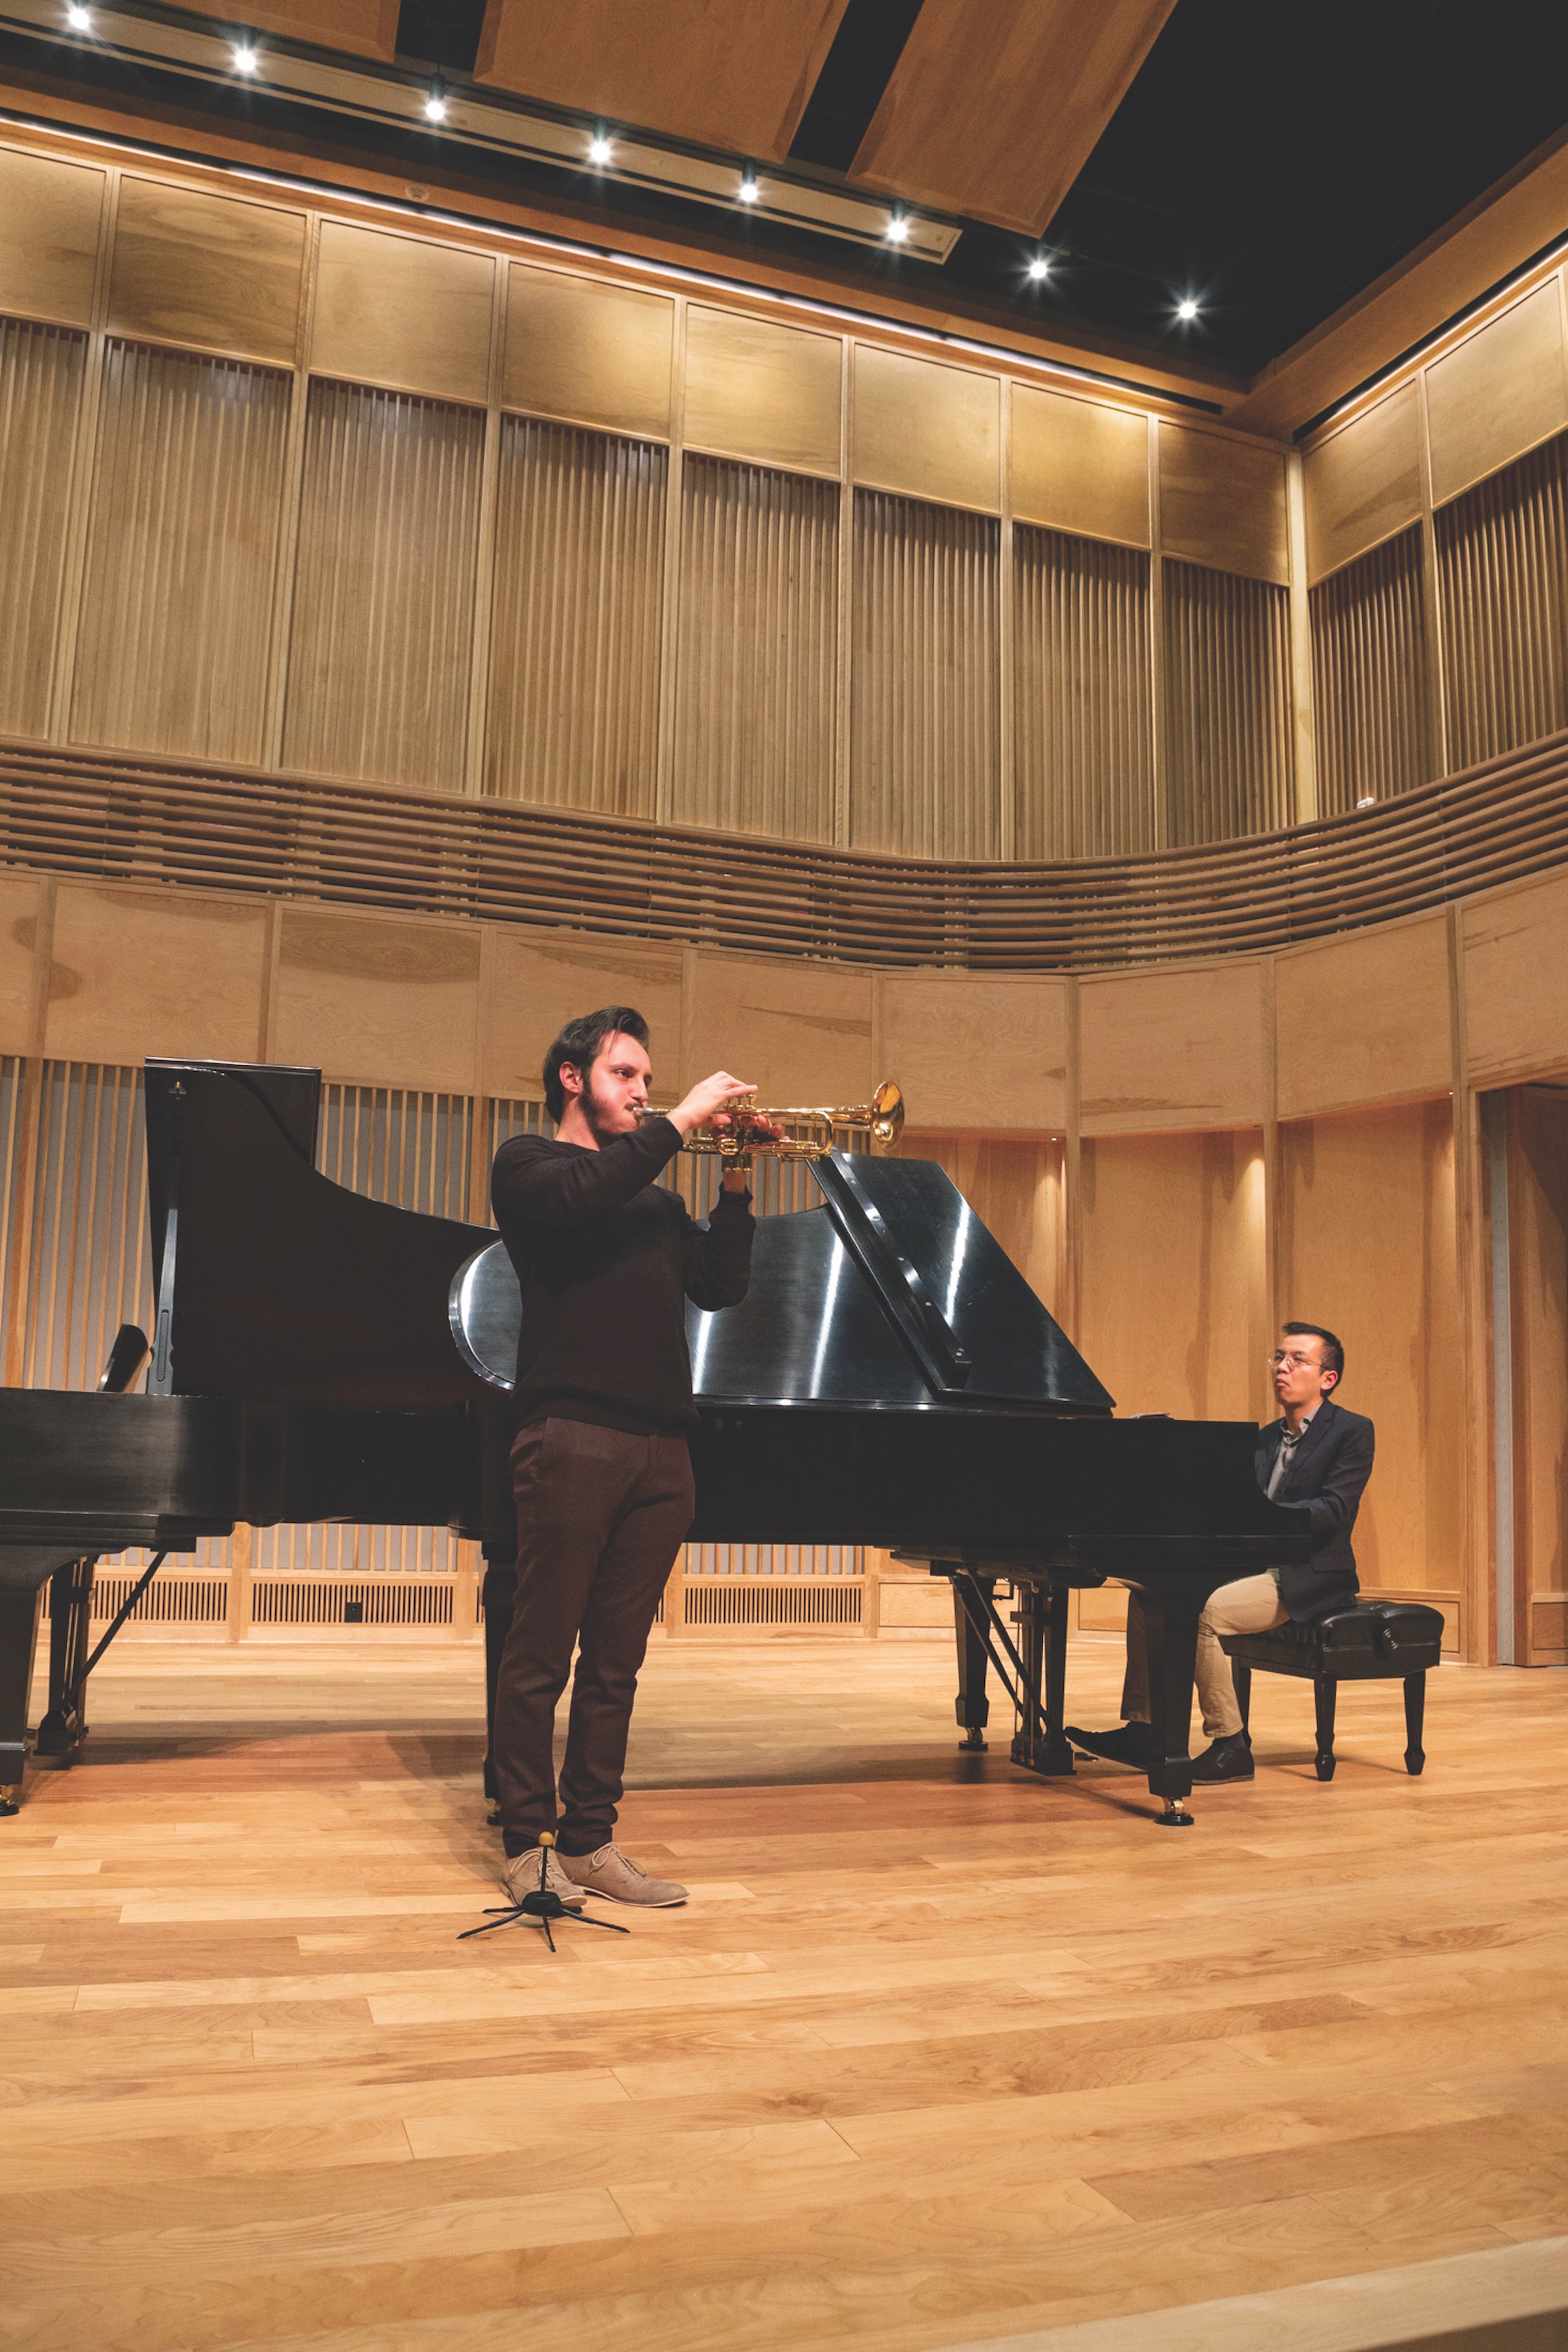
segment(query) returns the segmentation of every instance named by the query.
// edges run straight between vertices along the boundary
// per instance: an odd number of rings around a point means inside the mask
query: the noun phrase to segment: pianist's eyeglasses
[[[1265,1359],[1270,1368],[1277,1368],[1282,1365],[1288,1365],[1294,1369],[1321,1369],[1316,1360],[1302,1354],[1276,1349]]]

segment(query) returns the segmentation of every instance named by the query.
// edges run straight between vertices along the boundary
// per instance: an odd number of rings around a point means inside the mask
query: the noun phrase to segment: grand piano
[[[1142,1590],[1149,1631],[1154,1754],[1147,1777],[1164,1822],[1185,1825],[1197,1619],[1210,1591],[1237,1575],[1308,1556],[1302,1517],[1266,1501],[1253,1476],[1253,1424],[1113,1418],[1113,1402],[937,1165],[838,1150],[812,1164],[820,1205],[758,1222],[751,1290],[741,1307],[710,1316],[687,1309],[698,1426],[693,1540],[876,1545],[925,1566],[953,1587],[963,1744],[983,1747],[992,1670],[1014,1705],[1013,1762],[1039,1775],[1071,1775],[1063,1688],[1069,1592],[1115,1577]],[[489,1681],[510,1614],[515,1544],[507,1465],[517,1304],[515,1279],[491,1229],[402,1210],[348,1192],[314,1169],[320,1073],[277,1066],[159,1060],[145,1069],[149,1188],[158,1301],[145,1392],[131,1392],[141,1335],[127,1333],[99,1392],[0,1389],[0,1804],[14,1811],[23,1778],[28,1691],[45,1590],[53,1585],[50,1694],[37,1748],[68,1762],[86,1735],[86,1632],[94,1559],[137,1546],[176,1554],[235,1526],[327,1521],[446,1527],[483,1546]]]

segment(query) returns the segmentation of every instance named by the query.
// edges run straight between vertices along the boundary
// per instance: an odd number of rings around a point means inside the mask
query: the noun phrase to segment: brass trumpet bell
[[[873,1149],[887,1151],[897,1145],[904,1121],[904,1099],[898,1085],[889,1078],[880,1084],[869,1103],[852,1107],[758,1107],[754,1097],[737,1097],[727,1113],[734,1124],[717,1134],[696,1129],[685,1139],[686,1151],[717,1156],[728,1162],[743,1162],[758,1156],[800,1160],[822,1160],[833,1150],[835,1127],[868,1127]],[[817,1132],[804,1137],[773,1137],[761,1130],[771,1125],[787,1123],[814,1127]]]

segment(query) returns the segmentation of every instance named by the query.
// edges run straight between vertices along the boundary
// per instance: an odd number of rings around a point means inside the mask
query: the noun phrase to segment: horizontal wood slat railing
[[[374,785],[0,739],[0,862],[55,875],[201,887],[894,967],[937,964],[978,971],[1071,971],[1281,947],[1409,915],[1568,862],[1568,731],[1355,814],[1229,842],[1116,858],[1021,864],[925,862]]]

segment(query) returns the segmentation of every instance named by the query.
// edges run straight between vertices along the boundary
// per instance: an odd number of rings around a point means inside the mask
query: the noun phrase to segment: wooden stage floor
[[[477,1797],[478,1654],[383,1641],[371,1647],[122,1647],[96,1682],[90,1763],[32,1779],[25,1813],[0,1827],[7,2171],[5,2334],[30,2352],[513,2352],[524,2341],[588,2352],[906,2352],[1388,2269],[1568,2231],[1567,1675],[1446,1667],[1431,1679],[1426,1779],[1406,1780],[1397,1685],[1343,1691],[1337,1780],[1312,1778],[1310,1691],[1259,1676],[1256,1783],[1200,1795],[1194,1830],[1156,1830],[1141,1782],[1103,1767],[1067,1785],[1028,1782],[1003,1760],[956,1753],[948,1647],[928,1641],[662,1643],[646,1672],[623,1833],[636,1855],[691,1883],[688,1909],[632,1918],[630,1938],[565,1927],[557,1958],[526,1928],[458,1944],[492,1894],[497,1842]],[[1071,1660],[1071,1713],[1113,1720],[1119,1651],[1084,1640]]]

